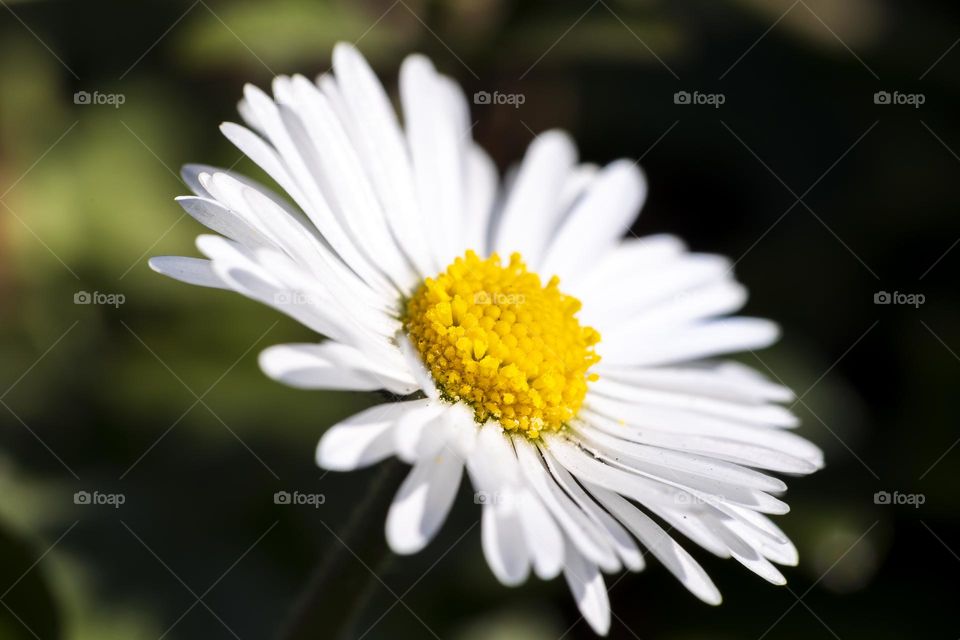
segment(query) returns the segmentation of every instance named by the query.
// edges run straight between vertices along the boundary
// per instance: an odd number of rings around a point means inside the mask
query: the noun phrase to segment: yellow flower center
[[[587,370],[601,358],[593,351],[601,336],[593,328],[581,326],[575,315],[582,305],[578,299],[560,292],[556,275],[544,287],[538,275],[528,271],[519,254],[514,253],[505,267],[497,254],[482,260],[471,250],[459,257],[435,278],[426,278],[406,304],[404,326],[445,400],[467,402],[474,410],[478,423],[495,418],[504,428],[536,439],[541,432],[558,430],[576,415],[586,394],[587,382],[598,378]]]

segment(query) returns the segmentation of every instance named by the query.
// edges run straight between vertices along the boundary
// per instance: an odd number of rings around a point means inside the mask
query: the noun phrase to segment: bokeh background
[[[196,255],[191,240],[202,229],[172,201],[187,191],[177,175],[182,163],[199,162],[257,172],[216,130],[222,120],[232,120],[244,81],[266,87],[275,73],[323,73],[335,40],[357,41],[392,91],[400,59],[412,50],[427,53],[468,91],[521,95],[523,105],[473,104],[474,134],[505,169],[538,131],[557,126],[573,131],[585,159],[641,158],[652,188],[635,233],[679,233],[696,250],[729,254],[753,295],[746,312],[780,320],[786,336],[777,347],[742,359],[797,390],[802,433],[827,451],[827,469],[789,484],[792,512],[779,520],[802,552],[786,588],[771,587],[736,564],[696,552],[726,597],[720,609],[699,604],[654,562],[641,575],[610,576],[614,637],[694,639],[958,637],[955,576],[960,569],[957,422],[960,322],[956,291],[960,157],[960,8],[954,3],[816,0],[523,2],[454,0],[55,2],[0,0],[0,617],[0,638],[76,639],[265,638],[275,634],[318,561],[335,551],[351,511],[377,472],[324,475],[313,463],[314,444],[327,426],[377,399],[373,395],[305,392],[284,388],[259,373],[255,354],[268,344],[312,339],[304,328],[236,295],[179,285],[148,270],[150,255]],[[591,637],[561,580],[510,590],[498,585],[481,559],[477,510],[466,490],[436,543],[419,555],[377,565],[358,628],[368,638],[402,637],[555,639]],[[276,490],[324,494],[321,507],[274,505]],[[882,291],[924,295],[923,305],[874,304]],[[123,496],[123,505],[75,504],[80,491]],[[676,103],[679,91],[722,97],[723,105]],[[880,491],[914,496],[913,504],[876,504]],[[81,304],[84,292],[118,304]],[[356,558],[345,563],[350,573],[367,571]]]

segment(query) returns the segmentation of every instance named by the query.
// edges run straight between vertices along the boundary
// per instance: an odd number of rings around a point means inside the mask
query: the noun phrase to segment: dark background
[[[778,520],[800,548],[801,565],[786,570],[790,585],[775,589],[734,563],[694,550],[724,594],[724,606],[711,609],[692,598],[654,561],[641,575],[609,576],[614,638],[957,638],[958,507],[956,390],[960,363],[960,321],[957,304],[960,65],[960,8],[955,3],[805,0],[510,2],[343,1],[52,2],[0,0],[0,603],[0,637],[48,639],[265,638],[275,633],[316,562],[339,547],[338,535],[376,471],[326,475],[313,465],[313,447],[326,426],[377,399],[369,395],[296,391],[270,381],[257,370],[256,353],[272,343],[312,339],[304,328],[234,294],[188,287],[156,276],[145,264],[151,254],[197,255],[191,239],[202,230],[172,200],[187,192],[176,173],[188,161],[256,171],[217,131],[218,122],[232,120],[244,81],[267,88],[274,73],[325,72],[335,40],[357,41],[392,92],[400,59],[412,50],[426,53],[467,90],[523,94],[522,106],[473,105],[474,134],[504,169],[519,157],[535,132],[558,126],[572,131],[586,160],[603,163],[620,156],[642,158],[652,191],[635,233],[676,232],[696,250],[730,255],[752,296],[746,312],[781,321],[786,337],[774,348],[742,359],[797,390],[802,433],[826,450],[827,468],[810,478],[790,480],[791,513]],[[359,629],[368,638],[418,637],[546,639],[591,637],[561,579],[510,590],[497,584],[481,557],[476,507],[466,490],[438,539],[423,553],[377,567]],[[321,508],[274,505],[279,490],[325,494]],[[74,504],[77,491],[123,494],[122,507]],[[721,107],[674,104],[677,90],[724,96]],[[123,295],[123,305],[77,305],[73,298],[81,291]],[[122,106],[74,104],[77,91],[123,95]],[[874,304],[881,291],[924,295],[922,306]],[[922,106],[874,103],[877,91],[922,95]],[[877,491],[922,496],[922,506],[875,504]]]

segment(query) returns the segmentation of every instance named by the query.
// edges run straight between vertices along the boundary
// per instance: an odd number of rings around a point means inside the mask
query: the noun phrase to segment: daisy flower
[[[193,164],[183,175],[195,195],[178,199],[184,210],[218,235],[199,235],[196,245],[206,258],[160,257],[150,260],[153,270],[190,284],[233,290],[285,313],[325,338],[315,343],[274,345],[260,355],[262,371],[278,381],[303,389],[385,390],[397,397],[332,426],[319,441],[315,460],[326,470],[349,471],[395,456],[413,466],[386,514],[386,540],[397,554],[412,554],[424,548],[442,526],[466,474],[481,510],[482,549],[490,568],[503,585],[520,585],[533,573],[544,581],[563,574],[584,618],[599,635],[608,632],[611,614],[603,573],[642,570],[649,552],[701,601],[718,605],[721,593],[695,559],[673,538],[678,533],[718,557],[733,558],[773,584],[785,582],[776,566],[797,563],[797,549],[767,515],[787,513],[784,482],[766,472],[806,475],[823,465],[821,450],[788,430],[798,422],[782,405],[793,394],[745,366],[714,357],[768,346],[779,337],[770,320],[726,316],[742,307],[747,295],[722,257],[690,253],[675,236],[624,238],[644,201],[648,186],[636,162],[621,159],[602,167],[579,162],[572,138],[560,130],[543,133],[531,143],[520,165],[501,182],[489,156],[471,138],[468,102],[459,86],[419,54],[405,58],[398,78],[402,121],[363,56],[345,43],[333,49],[333,72],[316,79],[280,76],[273,81],[272,96],[246,85],[239,111],[246,125],[223,123],[222,133],[271,177],[284,195],[232,171]]]

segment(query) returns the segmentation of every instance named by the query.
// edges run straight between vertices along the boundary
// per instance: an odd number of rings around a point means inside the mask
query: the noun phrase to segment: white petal
[[[532,565],[537,576],[544,580],[552,579],[559,574],[564,565],[565,554],[564,547],[564,537],[549,512],[534,492],[524,489],[518,495],[518,512],[523,528],[527,547],[530,551]]]
[[[618,410],[627,411],[629,407],[649,405],[666,407],[691,412],[707,414],[740,422],[778,427],[796,427],[799,423],[798,419],[784,407],[774,404],[746,403],[709,398],[696,393],[680,393],[669,391],[646,389],[636,385],[627,385],[605,380],[599,380],[591,388],[590,401],[604,407],[607,413]],[[624,414],[622,418],[627,418],[630,414]]]
[[[552,236],[563,212],[559,206],[559,194],[576,160],[577,153],[574,143],[565,132],[555,130],[542,133],[530,144],[514,183],[508,194],[495,236],[494,248],[505,260],[513,251],[519,251],[531,268],[537,268],[547,242]]]
[[[625,254],[621,262],[640,264],[630,269],[620,266],[618,270],[604,281],[593,276],[570,291],[579,295],[585,306],[584,320],[599,327],[601,331],[607,331],[628,320],[655,310],[660,305],[688,297],[696,289],[720,282],[732,281],[731,264],[729,259],[717,255],[678,253],[674,242],[667,241],[653,246],[668,254],[658,260],[650,255],[654,251],[642,252],[645,247],[642,241],[625,241],[612,255]]]
[[[311,224],[301,214],[291,215],[264,194],[260,194],[263,201],[263,205],[253,205],[245,195],[246,191],[258,191],[246,186],[239,180],[224,171],[211,174],[201,172],[199,179],[214,199],[237,221],[228,228],[222,222],[216,231],[233,238],[230,232],[239,231],[253,237],[234,238],[249,248],[272,247],[280,248],[293,257],[304,255],[303,264],[309,264],[307,256],[311,258],[318,239]],[[195,209],[200,203],[188,200],[187,205]],[[214,211],[203,216],[209,219],[213,217]]]
[[[742,466],[703,456],[645,445],[617,438],[585,424],[579,424],[576,429],[577,433],[585,437],[589,445],[616,456],[622,464],[642,470],[652,469],[686,481],[688,474],[702,478],[760,491],[781,492],[787,488],[781,480]]]
[[[558,487],[556,482],[549,474],[536,447],[525,438],[515,438],[514,442],[520,466],[524,476],[553,516],[572,544],[588,558],[610,572],[619,570],[620,564],[608,536],[598,525],[591,521],[579,506]]]
[[[391,236],[386,218],[370,182],[363,169],[362,163],[327,98],[311,83],[300,75],[291,81],[291,88],[296,101],[291,104],[303,122],[317,150],[318,171],[322,181],[322,189],[332,209],[337,215],[341,225],[347,230],[353,242],[363,249],[367,257],[381,268],[390,278],[404,289],[411,287],[417,278]]]
[[[550,435],[544,438],[549,450],[564,467],[580,480],[600,486],[645,504],[673,507],[684,501],[691,502],[699,500],[722,511],[730,505],[738,505],[769,513],[785,513],[789,511],[789,506],[763,492],[749,489],[742,486],[667,469],[650,466],[645,470],[638,467],[632,459],[629,466],[623,461],[613,458],[618,454],[588,453],[562,436]]]
[[[567,561],[564,567],[564,576],[577,604],[579,610],[594,632],[602,636],[606,635],[609,631],[610,625],[610,606],[607,591],[603,577],[596,564],[592,563],[576,550],[572,545],[568,544],[567,555]]]
[[[398,318],[382,308],[368,306],[354,298],[340,296],[337,288],[339,284],[332,279],[324,280],[318,279],[286,256],[275,251],[261,249],[254,252],[253,259],[262,269],[280,282],[281,286],[292,294],[289,304],[302,307],[307,311],[336,321],[342,332],[360,339],[365,337],[375,341],[378,347],[376,354],[392,362],[399,362],[402,358],[394,343],[394,337],[402,326]],[[339,340],[351,344],[366,352],[365,346],[348,340]]]
[[[500,582],[506,586],[516,586],[525,582],[529,573],[530,565],[525,546],[523,530],[520,517],[515,508],[509,508],[500,504],[484,505],[481,520],[481,539],[483,551],[491,570]]]
[[[352,416],[328,429],[321,438],[316,451],[316,460],[318,465],[327,469],[339,471],[349,471],[372,465],[393,454],[394,450],[393,440],[391,431],[399,418],[406,412],[421,405],[423,400],[386,403],[372,407]]]
[[[492,571],[501,583],[512,587],[525,581],[530,571],[530,555],[528,551],[522,521],[518,512],[517,490],[520,486],[516,474],[516,464],[509,458],[515,456],[500,428],[495,425],[487,424],[479,430],[473,452],[467,459],[467,467],[478,496],[483,504],[481,523],[481,540],[485,556]]]
[[[558,462],[580,481],[598,485],[641,502],[663,503],[671,506],[675,505],[676,489],[601,462],[561,436],[548,436],[543,439],[550,452]]]
[[[645,514],[620,496],[595,485],[590,492],[639,539],[647,548],[688,590],[707,604],[718,605],[722,599],[719,591],[699,564],[658,525]]]
[[[339,94],[350,113],[354,124],[348,128],[363,159],[365,167],[383,205],[390,227],[402,248],[421,274],[435,274],[441,266],[434,261],[423,232],[429,221],[421,213],[417,202],[414,178],[397,117],[381,84],[359,52],[350,44],[340,43],[334,48],[333,62]],[[324,92],[329,93],[330,89],[325,85]]]
[[[476,446],[479,429],[474,417],[473,409],[461,403],[456,403],[447,407],[443,415],[447,437],[446,445],[459,454],[464,460],[468,460],[473,453]]]
[[[356,310],[366,318],[366,312],[374,312],[382,316],[388,316],[396,326],[398,297],[394,295],[387,296],[373,290],[341,261],[326,248],[304,236],[297,240],[294,233],[283,235],[288,239],[279,245],[290,260],[278,264],[278,268],[292,262],[296,268],[283,270],[292,275],[286,279],[291,285],[309,291],[328,291],[328,304],[349,310],[348,316],[353,316]],[[270,207],[257,192],[248,189],[243,195],[253,208],[262,212]],[[272,260],[273,256],[258,249],[254,254],[266,256],[262,263]]]
[[[387,389],[401,395],[412,393],[419,388],[411,376],[403,370],[393,369],[376,362],[351,346],[329,341],[321,344],[287,344],[273,346],[261,352],[259,360],[261,368],[270,377],[291,386],[307,389],[343,389],[366,390]]]
[[[428,447],[430,441],[424,440],[424,432],[431,429],[435,430],[440,428],[439,420],[444,412],[444,406],[441,402],[433,401],[427,401],[422,406],[408,412],[400,418],[394,431],[395,444],[398,457],[404,461],[412,464],[429,454]]]
[[[565,181],[559,194],[557,206],[560,212],[558,220],[558,224],[563,222],[576,202],[580,199],[593,183],[599,171],[599,167],[594,164],[585,163],[575,166]],[[550,230],[555,234],[557,230]]]
[[[201,173],[198,178],[215,198],[230,209],[231,213],[239,217],[262,236],[269,239],[269,246],[277,248],[291,258],[303,269],[313,274],[321,286],[325,286],[336,292],[337,299],[351,302],[356,301],[365,306],[384,308],[396,302],[392,294],[385,299],[382,292],[376,293],[330,250],[311,222],[301,214],[278,202],[267,192],[246,184],[229,173],[217,172],[213,174]],[[265,246],[262,241],[249,246],[255,248]]]
[[[779,564],[789,566],[797,566],[799,555],[795,546],[777,525],[764,515],[741,507],[731,507],[731,511],[738,517],[727,522],[727,527],[760,551],[765,557]]]
[[[725,513],[732,506],[741,506],[767,513],[781,514],[789,512],[789,506],[766,492],[702,473],[696,473],[655,464],[636,458],[629,454],[619,454],[616,448],[598,445],[593,441],[588,441],[583,445],[589,447],[596,460],[591,457],[586,458],[588,473],[600,473],[600,483],[603,487],[611,475],[611,470],[628,472],[625,478],[614,477],[614,482],[625,482],[627,486],[618,492],[636,499],[644,499],[642,495],[658,485],[665,486],[674,502],[688,502],[701,501]]]
[[[344,127],[356,145],[359,138],[358,132],[356,130],[359,125],[352,116],[349,107],[346,102],[334,75],[328,72],[320,75],[316,80],[316,84],[320,90],[329,101],[331,106]]]
[[[643,505],[654,514],[663,519],[665,523],[701,547],[718,557],[726,559],[731,557],[730,550],[714,529],[718,528],[715,522],[716,518],[710,519],[710,513],[724,515],[705,503],[701,505],[681,505],[675,508],[670,508],[663,505]]]
[[[402,356],[407,365],[408,370],[413,376],[420,387],[429,398],[436,399],[440,398],[440,393],[432,379],[430,372],[427,370],[419,354],[407,335],[404,333],[397,338]]]
[[[645,388],[696,394],[709,397],[746,402],[770,401],[779,402],[788,402],[794,399],[794,395],[789,388],[773,383],[758,374],[748,376],[739,372],[745,366],[730,362],[699,367],[688,366],[673,368],[660,367],[652,368],[640,368],[607,366],[601,362],[594,368],[601,378]]]
[[[786,579],[778,569],[762,556],[758,550],[754,548],[735,533],[721,522],[721,526],[717,528],[731,552],[731,556],[750,570],[771,583],[777,585],[782,585],[786,583]]]
[[[586,410],[582,410],[580,416],[584,422],[612,436],[633,442],[711,457],[746,466],[794,474],[806,474],[816,470],[817,466],[807,459],[764,446],[759,446],[748,441],[739,441],[726,437],[680,434],[652,429],[643,429],[622,423]]]
[[[328,313],[321,313],[304,305],[285,305],[283,296],[288,293],[288,289],[259,265],[250,251],[246,250],[239,245],[219,236],[198,236],[196,243],[201,252],[210,258],[215,275],[230,286],[234,290],[252,299],[277,308],[318,333],[345,341],[349,338],[343,331],[338,318]]]
[[[754,318],[736,317],[713,321],[665,334],[654,341],[622,338],[615,341],[602,340],[597,346],[597,351],[607,363],[637,366],[661,365],[698,359],[723,354],[764,348],[776,342],[779,336],[778,326],[767,320]]]
[[[572,210],[548,248],[540,270],[545,274],[556,274],[563,280],[572,273],[582,269],[598,256],[603,255],[615,246],[636,217],[646,197],[647,187],[643,174],[634,162],[627,160],[619,160],[602,169],[593,183]]]
[[[159,273],[185,283],[206,287],[231,290],[231,287],[215,274],[210,261],[196,258],[168,256],[150,258],[148,262],[150,268]]]
[[[294,200],[304,211],[308,211],[311,207],[310,201],[294,179],[276,150],[272,147],[262,138],[251,130],[231,122],[225,122],[221,124],[220,129],[224,136],[242,152],[252,160],[278,184],[288,196]],[[208,173],[216,173],[221,171],[216,170]]]
[[[187,164],[181,168],[181,177],[195,195],[204,198],[210,199],[214,197],[201,182],[199,177],[203,174],[214,175],[218,173],[223,173],[244,185],[263,194],[293,217],[304,218],[302,214],[284,198],[268,187],[257,181],[232,170],[203,164]]]
[[[490,223],[497,194],[498,179],[496,167],[487,153],[477,145],[472,145],[468,153],[467,166],[466,199],[465,240],[464,249],[473,249],[482,257],[487,255],[490,242]]]
[[[252,132],[234,124],[226,123],[220,127],[224,134],[274,178],[297,202],[336,253],[373,288],[384,293],[391,292],[391,286],[380,271],[365,258],[337,221],[319,187],[315,169],[311,170],[318,161],[315,153],[306,141],[309,137],[302,124],[284,116],[283,109],[259,89],[251,85],[245,85],[244,95],[267,132],[272,148]]]
[[[584,299],[594,292],[598,293],[606,291],[613,283],[628,282],[631,278],[635,280],[638,273],[647,273],[665,264],[671,264],[686,251],[686,247],[680,239],[668,234],[658,234],[637,238],[627,238],[604,256],[599,256],[595,264],[577,273],[572,273],[564,283],[564,289],[579,298]],[[607,295],[613,298],[614,292],[608,291]]]
[[[175,199],[186,212],[203,225],[212,230],[249,247],[273,246],[272,242],[238,215],[215,200],[193,196],[183,196]]]
[[[564,553],[563,535],[539,497],[527,485],[520,471],[516,453],[499,426],[491,423],[478,430],[472,430],[476,435],[473,446],[464,451],[474,484],[480,492],[476,494],[485,511],[492,510],[490,531],[487,535],[491,536],[489,553],[502,553],[494,534],[503,527],[498,522],[509,520],[512,529],[515,514],[523,538],[515,541],[517,548],[525,553],[536,574],[543,579],[550,579],[558,575],[563,565]],[[527,569],[522,568],[523,563],[512,557],[508,558],[495,557],[491,562],[502,581],[504,576],[515,575],[510,580],[525,578]],[[470,432],[469,425],[473,420],[473,412],[458,404],[452,409],[461,411],[457,421],[450,423],[453,435]],[[507,571],[509,566],[515,566],[517,574]]]
[[[449,90],[427,58],[421,55],[410,55],[404,61],[400,70],[400,90],[406,126],[406,132],[422,214],[430,221],[423,229],[431,244],[434,256],[440,264],[449,264],[463,245],[464,184],[465,160],[463,139],[470,132],[462,127],[458,114],[452,110]]]
[[[653,406],[645,406],[627,414],[621,405],[612,406],[609,413],[594,402],[589,409],[584,409],[584,415],[596,416],[600,415],[602,420],[612,421],[614,429],[638,430],[642,434],[650,431],[687,435],[699,435],[743,442],[776,450],[801,459],[818,468],[823,467],[823,455],[819,448],[806,440],[790,432],[761,425],[749,425],[697,413]]]
[[[261,135],[266,135],[249,103],[242,97],[238,102],[237,107],[237,111],[246,125]]]
[[[463,463],[461,457],[446,448],[432,457],[420,459],[401,486],[388,512],[386,524],[386,536],[391,549],[398,554],[410,554],[418,552],[426,546],[442,525],[453,503],[462,475]]]
[[[645,565],[642,554],[626,530],[604,510],[600,508],[581,486],[576,482],[566,469],[555,460],[546,447],[541,447],[541,452],[549,470],[553,477],[559,485],[576,503],[590,519],[605,530],[609,537],[609,542],[626,568],[632,571],[641,571]]]
[[[197,238],[197,247],[213,261],[212,267],[216,275],[237,292],[270,306],[290,316],[316,332],[370,353],[373,357],[381,357],[387,360],[402,359],[395,347],[379,340],[363,327],[358,325],[357,319],[363,317],[369,322],[377,322],[375,315],[365,316],[360,308],[353,308],[353,316],[348,315],[342,307],[336,304],[317,305],[313,302],[312,295],[320,295],[329,303],[329,296],[316,287],[322,287],[322,283],[303,279],[306,283],[315,288],[301,301],[302,292],[296,291],[277,279],[277,275],[296,273],[299,269],[278,253],[268,250],[260,250],[255,254],[238,244],[219,236],[204,235]],[[260,262],[269,258],[270,269],[265,268]]]
[[[735,312],[742,308],[747,299],[746,289],[741,285],[731,280],[721,280],[714,283],[684,291],[671,298],[654,305],[632,317],[622,319],[616,318],[604,324],[603,333],[604,337],[610,336],[616,340],[617,336],[632,337],[637,340],[651,339],[674,330],[678,327],[689,325],[722,315]]]

